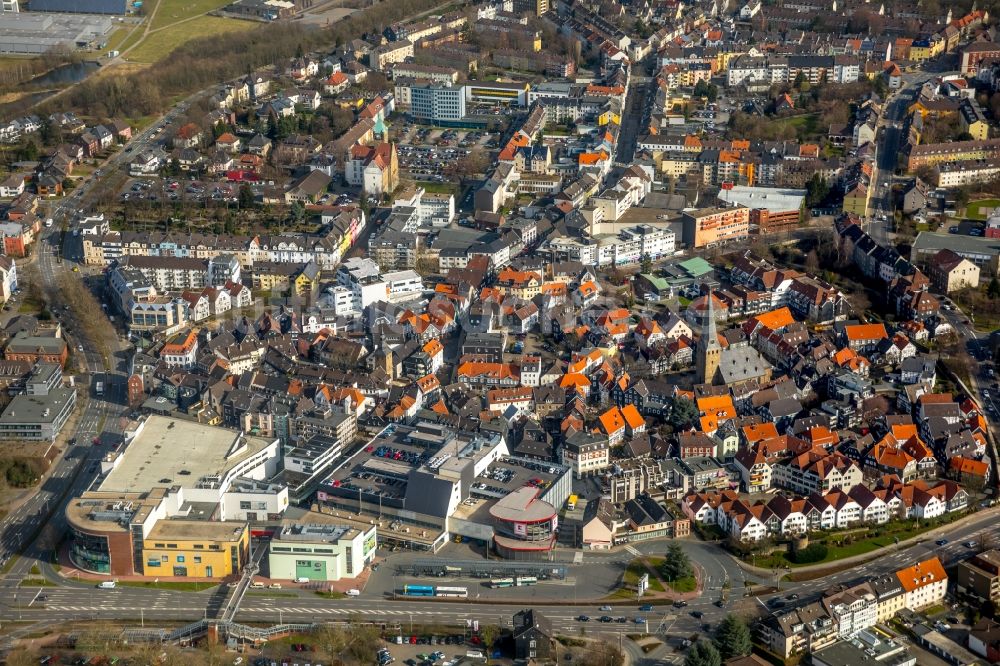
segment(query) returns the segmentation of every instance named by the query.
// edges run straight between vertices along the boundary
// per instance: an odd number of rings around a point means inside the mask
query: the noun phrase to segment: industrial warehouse
[[[113,17],[105,15],[11,12],[0,12],[0,53],[40,55],[58,48],[66,48],[73,50],[79,48],[89,49],[100,48],[114,27]]]

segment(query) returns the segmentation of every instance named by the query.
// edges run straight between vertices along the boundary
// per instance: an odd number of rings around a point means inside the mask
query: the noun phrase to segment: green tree
[[[820,206],[826,199],[830,192],[830,187],[825,178],[818,174],[814,174],[807,183],[806,189],[807,193],[805,202],[808,207],[813,208]]]
[[[290,210],[290,219],[293,224],[298,224],[305,220],[306,216],[306,211],[304,205],[297,201],[292,203]]]
[[[486,650],[485,651],[488,657],[492,652],[493,644],[502,637],[502,628],[496,625],[487,625],[489,624],[480,626],[480,637]]]
[[[643,254],[640,265],[640,272],[649,274],[652,270],[652,258],[647,254]]]
[[[687,554],[679,544],[671,543],[667,549],[664,562],[662,566],[662,573],[665,579],[670,582],[674,582],[686,578],[692,577],[694,573],[693,567]]]
[[[710,102],[715,102],[718,95],[718,90],[716,86],[706,81],[698,81],[694,88],[694,95],[697,97],[705,97]]]
[[[690,648],[684,662],[685,666],[721,666],[722,662],[722,658],[718,651],[712,643],[706,640],[700,640]]]
[[[988,294],[991,299],[994,299],[1000,297],[1000,281],[998,281],[996,277],[993,277],[990,282],[988,286]]]
[[[670,413],[667,422],[673,427],[675,431],[686,430],[692,426],[698,417],[698,412],[696,406],[693,401],[685,397],[672,398]]]
[[[248,182],[242,182],[239,189],[238,199],[239,207],[242,209],[249,209],[255,207],[256,203],[255,197],[252,188]]]
[[[38,157],[39,151],[37,146],[33,140],[29,139],[21,148],[18,152],[19,156],[19,160],[28,161],[35,161]]]
[[[723,659],[729,659],[749,654],[751,650],[751,637],[749,628],[743,618],[737,615],[729,614],[719,625],[713,640],[715,646]]]

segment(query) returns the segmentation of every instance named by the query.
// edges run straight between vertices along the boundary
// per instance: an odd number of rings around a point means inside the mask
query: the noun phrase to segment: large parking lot
[[[120,194],[120,200],[125,201],[141,202],[176,201],[214,201],[220,203],[227,202],[231,203],[238,201],[239,184],[226,182],[208,182],[200,180],[168,179],[135,179],[128,181]]]
[[[469,155],[471,150],[463,148],[439,148],[400,146],[398,151],[400,168],[412,178],[419,180],[443,182],[445,179],[444,170],[447,165],[465,157]]]
[[[448,165],[467,156],[475,149],[490,150],[498,146],[498,134],[489,132],[458,129],[446,129],[425,127],[405,123],[398,128],[398,150],[400,166],[405,175],[416,180],[436,182],[442,182],[446,180],[445,170]]]

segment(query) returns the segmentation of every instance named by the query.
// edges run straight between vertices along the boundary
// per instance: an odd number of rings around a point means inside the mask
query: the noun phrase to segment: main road
[[[412,625],[462,623],[467,619],[509,626],[511,614],[527,605],[543,612],[560,632],[578,632],[583,625],[590,634],[616,634],[624,628],[640,624],[646,632],[683,637],[713,627],[739,604],[740,611],[763,607],[772,597],[799,594],[800,602],[819,597],[826,589],[896,571],[917,561],[938,555],[947,567],[973,554],[976,549],[967,543],[1000,538],[997,510],[988,510],[958,526],[941,530],[923,542],[891,549],[867,564],[815,580],[796,583],[778,581],[780,589],[744,598],[744,586],[739,580],[713,581],[711,589],[682,608],[655,605],[652,611],[639,611],[639,601],[611,600],[612,611],[600,611],[601,601],[571,602],[577,566],[570,566],[570,579],[563,582],[542,582],[531,591],[539,593],[526,600],[518,587],[487,596],[478,579],[435,579],[435,584],[463,585],[470,589],[470,600],[444,602],[397,599],[386,593],[364,593],[361,597],[331,600],[306,590],[252,590],[245,598],[235,618],[238,622],[257,623],[346,621],[350,619],[399,624],[406,633]],[[27,621],[140,620],[148,625],[178,624],[216,616],[227,595],[228,586],[197,592],[123,586],[108,590],[94,588],[94,583],[70,580],[57,587],[0,587],[0,621]],[[716,546],[697,542],[683,542],[702,563],[705,550]],[[720,587],[727,582],[730,588],[729,602],[717,608]],[[606,624],[595,621],[604,614],[627,621]],[[768,579],[772,585],[786,572],[781,569]],[[646,550],[653,552],[664,545],[648,543]],[[380,572],[393,566],[391,560],[380,566]],[[591,622],[579,622],[579,615],[589,615]],[[715,556],[728,560],[720,549]],[[940,539],[948,540],[943,546],[934,542]]]
[[[51,556],[48,544],[35,541],[45,526],[50,533],[61,534],[65,527],[63,510],[67,500],[88,487],[96,475],[96,464],[103,456],[107,446],[116,444],[120,430],[117,417],[124,411],[128,365],[127,347],[118,343],[118,337],[104,316],[94,325],[94,312],[88,310],[86,304],[69,302],[60,286],[60,275],[74,276],[70,265],[60,260],[64,233],[57,225],[45,230],[38,240],[35,261],[47,307],[69,332],[66,342],[77,349],[81,374],[78,379],[85,380],[80,389],[79,401],[83,406],[75,416],[75,426],[64,454],[60,457],[35,494],[0,523],[0,563],[6,563],[13,555],[24,554],[0,580],[0,586],[14,589],[30,571],[36,560]],[[184,103],[174,108],[159,121],[134,137],[122,150],[107,161],[103,170],[122,168],[129,156],[147,147],[156,134],[157,128],[182,114],[187,107]],[[67,228],[75,221],[84,202],[96,183],[95,178],[87,178],[48,213]],[[95,396],[93,384],[100,379],[105,385],[104,396]],[[93,332],[98,330],[101,340],[88,338]],[[107,349],[110,355],[106,358],[100,349]]]

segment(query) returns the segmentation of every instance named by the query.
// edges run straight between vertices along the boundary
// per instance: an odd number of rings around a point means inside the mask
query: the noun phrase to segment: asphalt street
[[[75,429],[71,434],[75,441],[57,461],[50,475],[42,484],[37,493],[0,523],[0,562],[5,563],[15,554],[24,554],[0,580],[0,588],[14,588],[28,574],[36,560],[48,554],[31,542],[45,524],[60,531],[64,529],[64,509],[66,500],[78,494],[92,483],[96,473],[91,466],[104,455],[107,447],[117,442],[120,431],[117,416],[124,411],[128,360],[117,342],[117,336],[106,321],[107,334],[104,341],[110,345],[112,356],[106,360],[98,350],[98,341],[86,338],[87,330],[80,322],[95,315],[84,310],[82,304],[67,302],[59,288],[59,274],[72,270],[72,265],[58,261],[60,239],[63,235],[58,225],[45,230],[38,242],[36,261],[49,308],[73,334],[67,335],[67,344],[83,347],[83,352],[76,352],[88,374],[78,378],[91,382],[79,399],[84,406],[77,418]],[[49,211],[49,215],[60,222],[74,222],[82,204],[96,181],[87,179]],[[155,136],[155,128],[162,123],[154,123],[108,160],[103,170],[121,168],[132,154],[147,147]],[[182,113],[187,108],[182,104],[173,110],[160,122],[168,122]],[[104,396],[93,395],[93,383],[100,380],[105,383]],[[97,437],[100,445],[92,444]]]
[[[871,185],[873,189],[869,203],[870,219],[866,229],[876,242],[886,246],[890,245],[889,234],[892,230],[892,216],[893,212],[892,191],[893,175],[897,167],[900,149],[905,143],[906,136],[902,128],[908,107],[912,104],[915,94],[924,83],[947,73],[919,71],[903,74],[903,87],[887,97],[879,125],[879,131],[876,139],[877,149],[877,168]]]
[[[355,619],[401,625],[404,632],[413,624],[463,623],[467,619],[508,625],[513,612],[525,604],[538,609],[551,618],[558,631],[578,633],[582,628],[591,635],[612,635],[642,626],[642,630],[670,637],[687,636],[703,630],[702,624],[716,625],[743,594],[743,571],[714,544],[685,540],[684,546],[709,575],[719,565],[722,579],[713,576],[708,590],[681,610],[662,605],[649,612],[638,611],[639,601],[612,600],[613,611],[600,611],[600,601],[570,602],[570,589],[583,589],[587,568],[599,563],[570,564],[570,579],[563,582],[540,582],[526,597],[522,588],[505,595],[482,596],[478,579],[435,579],[435,584],[465,585],[481,597],[459,602],[391,599],[385,591],[367,588],[360,598],[330,600],[305,590],[249,591],[234,619],[243,622],[311,622]],[[62,587],[40,588],[41,599],[34,598],[39,588],[5,586],[0,589],[0,621],[62,621],[100,619],[140,620],[146,623],[180,623],[215,616],[229,592],[226,586],[202,592],[124,587],[109,590],[95,589],[93,582],[67,581]],[[963,525],[943,530],[944,546],[935,545],[938,534],[918,544],[891,550],[871,562],[821,579],[799,583],[780,582],[783,569],[770,576],[748,578],[757,581],[781,588],[756,598],[761,609],[771,597],[798,594],[803,602],[838,584],[847,584],[899,569],[915,561],[937,555],[949,566],[975,552],[964,543],[985,537],[1000,538],[995,509],[987,512]],[[604,565],[624,568],[622,553],[606,554]],[[727,582],[731,589],[729,603],[722,609],[714,605]],[[640,544],[644,552],[659,552],[663,543]],[[601,623],[596,619],[605,614],[627,622]],[[407,579],[396,576],[396,583],[428,582],[424,579]],[[394,568],[391,559],[379,568],[379,573]],[[590,616],[590,622],[577,621],[580,614]],[[726,571],[736,571],[736,578],[726,578]],[[691,613],[700,612],[704,617],[697,618]]]

